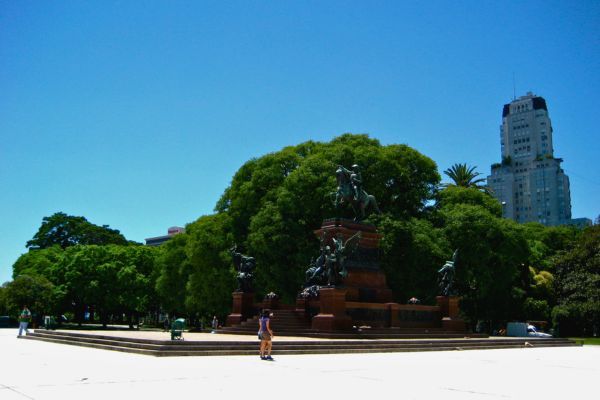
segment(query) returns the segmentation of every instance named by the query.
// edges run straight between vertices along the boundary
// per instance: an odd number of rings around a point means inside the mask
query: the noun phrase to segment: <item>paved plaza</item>
[[[559,399],[596,396],[600,374],[600,346],[553,348],[407,353],[277,356],[275,362],[262,361],[256,356],[188,357],[154,357],[43,342],[16,339],[16,329],[0,329],[1,368],[0,377],[0,399],[162,399],[201,398],[286,399],[372,399],[383,398],[406,399]],[[205,335],[220,340],[229,335]],[[275,337],[274,348],[278,345]]]

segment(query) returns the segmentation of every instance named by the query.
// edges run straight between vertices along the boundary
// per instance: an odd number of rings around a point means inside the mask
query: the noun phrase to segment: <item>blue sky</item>
[[[166,234],[168,226],[184,225],[211,211],[237,169],[247,160],[307,140],[327,141],[344,132],[367,133],[384,144],[405,143],[433,159],[441,172],[455,163],[465,162],[486,176],[492,163],[500,161],[499,129],[502,106],[513,98],[513,73],[517,97],[531,91],[546,98],[554,129],[555,156],[564,158],[563,166],[571,180],[572,216],[594,218],[600,214],[599,138],[600,98],[600,1],[530,1],[524,2],[452,1],[188,1],[38,1],[20,2],[0,0],[0,282],[11,279],[12,266],[41,224],[42,218],[60,211],[120,230],[129,239],[143,242],[144,238]]]

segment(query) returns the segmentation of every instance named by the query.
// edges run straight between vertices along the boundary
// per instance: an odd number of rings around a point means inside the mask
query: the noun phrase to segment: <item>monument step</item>
[[[316,354],[363,353],[465,350],[487,349],[570,346],[579,346],[575,342],[563,339],[512,338],[510,339],[460,339],[438,340],[360,340],[322,341],[274,341],[273,355]],[[248,342],[210,341],[203,342],[189,341],[152,340],[128,338],[120,338],[103,335],[74,334],[58,332],[35,332],[22,338],[32,340],[40,340],[60,344],[75,345],[108,350],[118,351],[157,356],[207,356],[230,355],[257,355],[257,341]]]
[[[396,338],[400,339],[413,338],[462,338],[466,336],[473,337],[487,337],[487,335],[467,333],[460,331],[446,331],[439,328],[391,328],[355,330],[347,332],[321,332],[313,330],[310,326],[301,327],[288,327],[278,328],[273,325],[273,329],[276,336],[300,336],[330,338],[359,338],[387,339]],[[237,326],[220,328],[217,332],[227,334],[237,334],[256,335],[258,326],[252,325],[248,326],[238,325]]]
[[[310,323],[308,321],[286,320],[271,320],[270,323],[271,326],[310,326]],[[259,324],[258,320],[247,320],[238,325],[243,326],[248,326],[257,327],[260,325]]]
[[[75,340],[91,340],[112,341],[121,344],[131,343],[134,344],[158,346],[182,346],[215,345],[219,346],[236,345],[253,345],[258,340],[231,341],[225,340],[195,341],[191,340],[185,341],[181,341],[177,340],[173,341],[167,339],[161,340],[112,336],[113,335],[103,335],[74,332],[36,330],[23,338],[40,337],[63,338]],[[535,338],[499,337],[491,339],[469,338],[462,338],[442,341],[438,340],[425,340],[421,339],[417,340],[364,340],[363,339],[334,341],[328,340],[321,341],[285,340],[279,342],[283,345],[304,345],[308,344],[319,345],[323,344],[334,345],[363,345],[387,343],[388,344],[419,344],[428,343],[432,344],[445,343],[469,343],[473,344],[480,343],[489,343],[490,341],[508,343],[515,342],[519,343],[528,340],[532,343],[575,343],[568,339],[562,338],[551,338],[547,339]],[[167,332],[164,336],[168,336]]]
[[[430,338],[443,339],[462,338],[466,337],[483,338],[487,337],[487,335],[480,334],[450,333],[428,334],[396,334],[392,335],[388,334],[370,334],[350,333],[346,334],[342,333],[318,332],[312,331],[302,332],[294,331],[284,332],[275,332],[275,336],[285,337],[286,336],[301,336],[314,338],[341,339],[353,339],[357,338],[364,339],[426,339]],[[234,334],[241,335],[246,334],[256,335],[256,332],[250,333],[243,331],[218,331],[218,333],[225,334]]]

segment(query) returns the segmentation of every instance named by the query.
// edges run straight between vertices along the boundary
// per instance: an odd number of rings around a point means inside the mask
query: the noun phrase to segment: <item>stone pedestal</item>
[[[263,309],[266,309],[275,310],[279,308],[279,298],[274,298],[268,299],[270,298],[265,298],[263,301]]]
[[[441,317],[458,318],[460,313],[459,304],[460,298],[457,296],[437,296],[436,299],[437,303],[440,308]]]
[[[324,234],[328,239],[328,244],[334,238],[341,237],[344,242],[358,232],[362,232],[357,250],[346,259],[345,264],[349,275],[343,280],[343,287],[347,290],[346,301],[352,301],[370,303],[386,303],[392,301],[392,292],[387,286],[385,275],[379,265],[379,243],[382,235],[378,233],[375,226],[344,219],[329,219],[323,221],[321,228],[315,231],[315,235],[320,239]]]
[[[398,327],[400,326],[399,319],[399,308],[400,308],[399,304],[395,303],[387,303],[386,306],[389,311],[389,318],[388,327]]]
[[[444,317],[443,319],[442,317],[442,329],[446,331],[449,331],[462,332],[466,331],[466,325],[463,319],[453,319],[448,317]]]
[[[392,291],[387,286],[386,278],[384,272],[379,270],[362,269],[358,268],[348,268],[348,275],[343,282],[344,287],[347,291],[346,297],[348,301],[357,301],[371,303],[386,303],[392,301]]]
[[[349,330],[352,326],[352,320],[346,313],[346,290],[339,288],[320,288],[320,312],[312,320],[312,329],[320,331],[330,332],[342,330]]]
[[[226,325],[229,326],[235,325],[240,323],[253,315],[253,311],[254,293],[242,292],[233,292],[233,305],[232,312],[227,318]]]
[[[296,300],[296,309],[295,307],[296,312],[305,312],[307,305],[308,300],[305,298],[301,297],[297,297]]]
[[[442,329],[449,331],[465,331],[466,327],[465,322],[459,318],[460,309],[459,308],[459,304],[460,298],[457,296],[437,296],[436,299],[438,305],[442,316]]]
[[[432,329],[441,327],[441,318],[439,308],[439,306],[408,304],[388,303],[384,305],[388,316],[388,323],[385,327],[398,328],[415,328]]]

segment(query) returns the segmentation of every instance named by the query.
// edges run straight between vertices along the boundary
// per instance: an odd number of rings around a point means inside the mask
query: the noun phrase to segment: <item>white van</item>
[[[506,336],[515,337],[530,337],[551,338],[552,335],[542,332],[537,331],[535,326],[527,323],[517,322],[508,322],[507,327]]]

